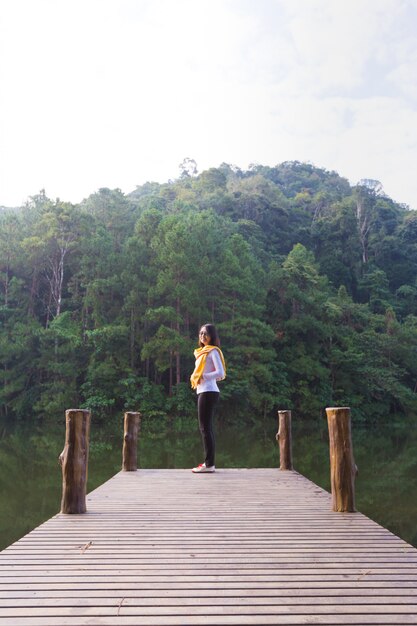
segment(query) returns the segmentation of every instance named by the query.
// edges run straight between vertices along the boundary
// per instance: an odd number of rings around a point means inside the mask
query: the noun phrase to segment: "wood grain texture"
[[[291,411],[287,410],[283,411],[278,411],[278,431],[276,437],[279,444],[280,454],[280,470],[293,470],[292,451]]]
[[[122,458],[122,471],[137,471],[137,450],[138,436],[140,425],[141,414],[138,412],[126,412],[124,415],[124,434]]]
[[[331,496],[296,472],[281,472],[277,469],[231,469],[205,475],[196,475],[187,470],[141,470],[137,472],[121,472],[87,496],[88,512],[83,515],[57,515],[0,554],[0,626],[86,626],[190,625],[301,624],[358,625],[417,624],[417,550],[361,514],[337,513],[331,511]]]
[[[86,492],[88,469],[89,439],[91,414],[88,410],[74,409],[70,409],[66,411],[66,435],[64,448],[59,458],[62,468],[62,490],[61,513],[68,514],[78,514],[86,512]]]
[[[332,504],[333,510],[339,512],[355,512],[355,477],[357,473],[357,468],[354,461],[351,431],[351,425],[350,408],[346,407],[326,408],[329,434],[330,456],[330,476],[331,482]]]

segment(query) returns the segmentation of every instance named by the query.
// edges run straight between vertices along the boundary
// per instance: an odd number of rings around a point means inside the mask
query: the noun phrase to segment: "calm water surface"
[[[53,424],[23,425],[0,425],[0,550],[15,541],[58,511],[61,497],[61,472],[57,458],[63,447],[65,434],[65,425],[63,417]],[[386,424],[367,429],[354,425],[353,430],[355,460],[359,470],[356,486],[357,509],[417,547],[417,422],[410,422],[394,425]],[[201,443],[195,421],[182,419],[169,420],[143,419],[138,456],[140,466],[150,468],[189,468],[202,461]],[[216,425],[217,441],[216,466],[221,467],[277,467],[279,463],[278,447],[275,440],[276,419],[268,418],[255,425],[218,420]],[[293,452],[295,469],[326,489],[330,489],[328,437],[325,419],[313,422],[293,423]],[[92,422],[90,449],[88,491],[94,489],[120,470],[123,428],[122,415],[105,422]]]

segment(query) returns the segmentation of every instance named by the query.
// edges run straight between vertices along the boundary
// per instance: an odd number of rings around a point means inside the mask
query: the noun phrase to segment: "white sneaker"
[[[215,472],[215,466],[207,466],[205,465],[207,464],[204,463],[200,464],[196,467],[192,468],[192,472],[197,473],[211,473]]]

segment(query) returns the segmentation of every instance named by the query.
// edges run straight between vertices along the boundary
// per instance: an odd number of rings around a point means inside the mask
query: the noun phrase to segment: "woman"
[[[198,398],[198,420],[203,443],[205,458],[203,463],[192,469],[193,473],[211,473],[215,471],[214,457],[215,453],[215,441],[213,427],[214,410],[219,397],[219,389],[216,381],[223,380],[226,375],[226,368],[224,358],[220,348],[220,342],[216,328],[211,324],[206,324],[200,328],[199,337],[199,347],[193,352],[196,359],[195,368],[190,378],[192,388],[196,390]]]

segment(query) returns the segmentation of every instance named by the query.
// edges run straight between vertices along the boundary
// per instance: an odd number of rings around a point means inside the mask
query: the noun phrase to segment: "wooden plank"
[[[122,570],[109,571],[105,573],[98,573],[92,568],[89,573],[84,570],[59,574],[52,572],[39,573],[23,576],[4,576],[0,581],[4,585],[18,584],[23,581],[29,584],[47,584],[51,579],[57,584],[72,584],[95,583],[99,584],[114,581],[120,584],[139,583],[153,581],[163,583],[184,583],[201,582],[205,583],[234,582],[285,583],[289,582],[320,581],[324,585],[328,582],[367,580],[373,582],[406,582],[417,583],[417,574],[399,573],[394,572],[381,574],[373,570],[341,573],[337,572],[327,573],[311,570],[307,572],[288,571],[283,573],[256,571],[252,570],[248,572],[236,569],[203,572],[200,568],[179,573],[174,570],[168,571],[156,568],[153,570],[127,574]]]
[[[318,590],[314,588],[293,588],[285,589],[274,586],[270,588],[242,588],[236,587],[231,589],[223,588],[165,588],[159,589],[152,587],[148,589],[139,588],[134,590],[124,588],[120,590],[113,588],[104,590],[100,589],[87,590],[74,588],[55,590],[50,589],[42,590],[37,589],[0,591],[0,598],[8,602],[12,599],[18,598],[22,601],[33,599],[40,599],[46,606],[57,599],[69,599],[78,601],[83,598],[100,599],[100,602],[107,598],[119,598],[123,597],[136,599],[151,598],[154,602],[163,597],[172,598],[221,598],[238,597],[242,599],[249,598],[273,598],[280,601],[287,598],[296,603],[302,603],[317,598],[326,599],[351,598],[360,602],[369,598],[378,598],[381,603],[388,597],[395,597],[399,601],[404,599],[414,604],[417,596],[415,587],[409,588],[399,587],[389,589],[389,593],[384,593],[382,600],[380,589],[359,586],[353,589],[336,587],[332,588],[322,588]]]
[[[281,616],[272,614],[266,615],[247,615],[191,616],[185,614],[177,616],[147,616],[142,618],[138,616],[96,617],[54,617],[49,619],[42,617],[14,618],[8,617],[4,618],[0,617],[0,626],[116,626],[168,626],[239,626],[254,625],[297,626],[305,624],[317,624],[333,626],[346,626],[355,625],[360,626],[411,625],[415,626],[416,622],[415,615],[378,615],[372,614],[328,616],[324,615],[315,616],[313,622],[311,615],[291,615]]]
[[[392,607],[399,605],[406,605],[406,612],[416,611],[417,596],[384,596],[384,604],[379,603],[379,595],[365,596],[342,596],[300,597],[296,599],[292,597],[280,597],[276,594],[269,596],[250,596],[242,597],[238,595],[228,597],[210,596],[164,596],[140,597],[123,597],[123,607],[166,606],[227,606],[248,605],[252,606],[261,605],[265,606],[276,605],[279,597],[279,606],[318,606],[322,611],[323,605],[327,607],[345,605],[367,605],[367,611],[372,604],[376,607],[374,612],[380,612],[386,608],[388,613],[393,611]],[[54,598],[47,604],[44,599],[36,597],[30,599],[26,598],[19,601],[19,610],[24,607],[68,607],[72,606],[71,598]],[[120,594],[111,598],[107,597],[95,598],[87,597],[78,599],[77,607],[107,607],[119,606],[121,598]],[[6,599],[0,599],[0,608],[12,608],[16,610],[13,598]]]
[[[352,580],[335,580],[326,582],[306,580],[278,582],[274,581],[238,580],[227,581],[223,577],[209,582],[193,580],[191,578],[180,581],[174,581],[157,579],[128,582],[121,580],[99,582],[90,582],[70,581],[59,583],[54,582],[36,583],[32,582],[12,583],[8,586],[16,590],[59,590],[72,589],[96,591],[98,589],[119,590],[160,589],[199,589],[200,591],[210,589],[259,589],[262,594],[265,589],[315,589],[318,593],[325,589],[378,589],[382,592],[391,591],[395,589],[403,589],[416,590],[416,583],[412,581],[383,581],[363,579],[362,581]]]
[[[128,605],[122,600],[111,605],[70,607],[66,606],[18,608],[2,609],[1,617],[16,617],[27,618],[42,617],[46,619],[55,617],[88,616],[135,616],[135,617],[184,615],[185,611],[188,616],[195,615],[203,616],[216,615],[277,615],[311,615],[311,605],[299,605],[295,606],[281,605],[265,605],[261,604],[251,605],[237,602],[233,605],[189,604],[177,606],[171,605],[165,606],[155,603],[151,606],[135,605]],[[416,607],[407,605],[370,604],[365,606],[343,605],[343,616],[362,615],[365,607],[368,614],[377,615],[390,615],[397,616],[416,615]],[[314,612],[315,616],[328,615],[340,616],[340,605],[330,605],[314,605]]]
[[[402,574],[417,575],[417,565],[412,563],[390,563],[386,564],[370,563],[365,566],[349,562],[341,564],[337,562],[331,563],[283,563],[271,562],[265,563],[240,561],[231,559],[213,562],[201,562],[197,560],[189,559],[185,562],[168,561],[156,559],[152,562],[124,564],[98,561],[80,561],[75,564],[63,564],[59,562],[50,562],[46,565],[32,564],[13,564],[0,568],[0,580],[4,577],[24,575],[28,572],[44,572],[58,577],[65,575],[72,575],[71,572],[94,571],[101,576],[109,574],[119,574],[133,576],[145,575],[149,572],[172,574],[179,572],[183,575],[192,575],[204,569],[203,575],[221,570],[234,575],[245,575],[249,574],[266,575],[273,573],[285,574],[285,576],[314,574],[319,576],[343,573],[351,575],[360,575],[364,573],[385,574],[389,575]]]
[[[213,555],[208,555],[203,551],[192,553],[185,553],[176,549],[169,552],[153,550],[144,552],[136,550],[134,554],[116,557],[105,557],[92,551],[92,545],[86,550],[64,557],[53,554],[48,557],[35,555],[17,554],[8,557],[4,556],[0,561],[0,567],[6,568],[11,565],[18,567],[29,565],[40,566],[51,564],[64,567],[73,564],[107,564],[118,565],[153,564],[157,560],[161,563],[168,564],[193,563],[208,564],[237,563],[241,562],[247,564],[253,563],[268,564],[290,568],[296,564],[316,565],[321,564],[325,567],[331,567],[340,563],[355,566],[359,564],[375,564],[375,566],[388,566],[395,563],[417,565],[417,554],[402,551],[398,554],[353,554],[347,555],[337,553],[337,563],[334,557],[318,554],[309,555],[301,554],[295,556],[292,552],[282,551],[271,554],[264,552],[258,553],[253,551],[242,556],[241,551],[215,551]]]
[[[297,473],[266,469],[225,470],[209,476],[196,476],[185,470],[145,470],[117,475],[87,497],[88,514],[84,515],[56,516],[0,554],[0,626],[73,626],[119,624],[123,626],[151,625],[289,624],[417,624],[417,551],[361,514],[337,514],[330,511],[330,496]]]

